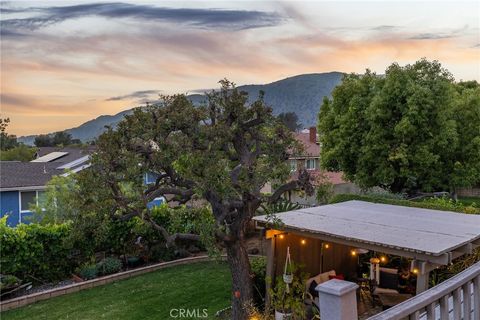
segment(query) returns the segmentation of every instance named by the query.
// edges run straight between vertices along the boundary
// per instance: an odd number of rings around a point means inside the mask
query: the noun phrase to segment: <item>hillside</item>
[[[317,116],[323,97],[326,96],[330,97],[333,88],[340,83],[343,74],[338,72],[331,72],[329,73],[319,73],[298,75],[264,85],[247,85],[239,86],[238,88],[248,93],[251,100],[253,100],[257,97],[260,90],[265,91],[265,100],[266,104],[272,107],[274,114],[278,115],[283,112],[295,112],[304,127],[308,127],[316,124]],[[98,136],[105,130],[105,126],[114,126],[127,114],[131,112],[131,110],[126,110],[114,115],[102,115],[77,127],[65,130],[72,134],[73,138],[77,138],[85,142],[95,139]],[[20,142],[32,145],[35,137],[35,135],[18,138]],[[194,103],[198,104],[203,102],[203,96],[199,94],[195,94],[189,96]]]

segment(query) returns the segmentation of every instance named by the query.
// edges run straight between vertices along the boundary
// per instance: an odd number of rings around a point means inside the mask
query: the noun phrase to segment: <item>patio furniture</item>
[[[413,296],[410,294],[390,293],[383,293],[378,295],[380,302],[382,306],[383,310],[385,310],[396,305],[401,303],[411,298]]]
[[[319,303],[318,292],[315,291],[315,289],[318,285],[323,283],[329,280],[331,276],[336,276],[336,274],[335,270],[330,270],[330,271],[323,273],[317,275],[317,276],[310,278],[306,281],[306,289],[305,287],[306,296],[305,303],[308,305],[316,304],[314,305],[318,308],[319,307]]]
[[[398,285],[399,285],[398,281],[399,281],[398,277],[399,277],[397,269],[380,267],[380,276],[377,280],[378,285],[373,288],[373,295],[386,294],[399,294],[398,288],[399,289]]]

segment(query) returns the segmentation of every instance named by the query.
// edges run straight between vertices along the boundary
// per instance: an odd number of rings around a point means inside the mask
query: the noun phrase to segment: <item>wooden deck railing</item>
[[[406,301],[368,319],[369,320],[401,320],[399,319],[420,320],[480,320],[480,261],[474,265],[462,272],[440,284]]]

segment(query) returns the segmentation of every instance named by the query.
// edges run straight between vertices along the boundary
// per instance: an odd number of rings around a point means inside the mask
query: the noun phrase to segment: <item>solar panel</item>
[[[85,155],[87,156],[82,157],[71,162],[65,164],[57,168],[58,169],[69,169],[77,166],[89,160],[90,155]]]
[[[64,156],[68,154],[68,152],[52,152],[36,159],[31,161],[32,162],[50,162]]]

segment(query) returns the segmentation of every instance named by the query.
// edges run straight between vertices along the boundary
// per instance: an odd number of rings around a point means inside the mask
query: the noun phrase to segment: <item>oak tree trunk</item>
[[[232,320],[246,320],[248,317],[248,313],[245,307],[247,304],[251,304],[253,300],[253,294],[252,283],[250,273],[250,264],[248,254],[242,239],[242,241],[236,241],[228,244],[226,249],[227,253],[227,260],[231,271],[232,279]]]

